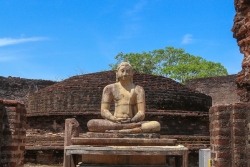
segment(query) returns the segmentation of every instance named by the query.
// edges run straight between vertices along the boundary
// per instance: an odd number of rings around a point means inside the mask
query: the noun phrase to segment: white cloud
[[[184,36],[182,40],[181,44],[188,44],[193,43],[194,39],[193,40],[193,35],[191,34],[188,34],[184,35]]]
[[[20,44],[18,43],[32,42],[39,41],[48,40],[48,38],[44,37],[32,37],[28,38],[21,38],[17,39],[9,38],[0,38],[0,47],[9,45]]]

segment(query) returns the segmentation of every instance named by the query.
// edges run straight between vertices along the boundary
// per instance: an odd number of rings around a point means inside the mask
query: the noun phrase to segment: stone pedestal
[[[124,146],[122,147],[131,146],[172,146],[176,145],[177,139],[160,139],[160,135],[156,133],[140,134],[131,134],[109,133],[96,133],[90,132],[85,134],[84,133],[85,138],[72,138],[71,140],[73,145],[80,145],[103,146]],[[97,164],[120,165],[138,165],[142,164],[147,165],[166,165],[166,155],[99,155],[83,154],[82,157],[82,163],[87,164]]]
[[[173,139],[160,138],[160,135],[156,133],[136,134],[105,133],[97,133],[91,132],[79,135],[78,130],[78,122],[74,119],[66,119],[65,126],[65,132],[64,155],[64,167],[73,167],[77,162],[82,161],[83,164],[95,164],[118,165],[156,165],[166,165],[166,156],[175,156],[179,157],[178,160],[182,156],[182,166],[187,167],[188,162],[188,149],[183,146],[176,146],[177,140]],[[81,155],[80,158],[75,155]]]

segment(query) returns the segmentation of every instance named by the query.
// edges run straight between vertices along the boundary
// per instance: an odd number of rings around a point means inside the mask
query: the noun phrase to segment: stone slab
[[[72,138],[71,139],[72,145],[82,145],[101,146],[175,146],[177,142],[177,139],[152,139],[134,138],[86,138],[74,137]]]
[[[101,147],[95,146],[90,146],[76,145],[72,145],[70,146],[65,146],[65,149],[66,155],[79,154],[97,154],[101,155],[105,154],[110,155],[182,155],[188,151],[188,148],[187,148],[183,146],[99,146]]]
[[[134,134],[130,134],[114,133],[103,133],[91,132],[87,132],[82,135],[82,137],[89,138],[160,138],[160,133],[150,133]]]

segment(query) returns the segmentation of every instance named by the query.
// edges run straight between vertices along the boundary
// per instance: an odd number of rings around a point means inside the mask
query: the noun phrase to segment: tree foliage
[[[215,76],[221,76],[228,75],[226,68],[219,63],[208,61],[199,56],[195,56],[185,52],[183,49],[177,49],[173,47],[166,47],[165,49],[153,50],[153,51],[138,53],[130,53],[126,54],[120,53],[115,56],[115,59],[118,61],[114,64],[109,65],[114,71],[121,62],[126,61],[130,63],[133,67],[134,71],[150,74],[161,75],[175,80],[184,83],[188,79],[197,78],[201,78]]]

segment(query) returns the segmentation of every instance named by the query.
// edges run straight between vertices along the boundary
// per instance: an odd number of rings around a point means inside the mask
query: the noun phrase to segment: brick
[[[3,104],[6,106],[16,106],[21,103],[15,100],[3,100]]]
[[[227,160],[231,158],[231,153],[229,152],[218,152],[217,154],[217,158],[221,158]]]
[[[213,161],[212,166],[217,167],[230,167],[230,162],[224,161]]]
[[[16,162],[4,162],[0,165],[2,165],[2,167],[16,167],[17,163],[16,165]]]
[[[245,117],[242,122],[234,122],[232,123],[232,127],[239,128],[242,130],[243,127],[245,127],[245,118],[247,117]]]
[[[230,141],[229,143],[229,139],[215,139],[214,142],[216,145],[229,145]]]
[[[229,136],[230,134],[230,130],[228,129],[218,129],[220,130],[215,130],[212,132],[212,136]]]
[[[20,149],[22,151],[26,150],[25,149],[25,146],[20,146],[19,150]]]
[[[229,149],[231,149],[230,145],[213,145],[213,149],[214,147],[213,151],[218,152],[219,151],[226,152],[230,152],[231,150]]]
[[[243,138],[236,138],[232,140],[232,143],[239,145],[245,145],[246,143],[245,137],[241,137]]]
[[[1,149],[1,151],[17,151],[18,150],[18,146],[2,146]]]
[[[245,136],[245,132],[243,128],[243,130],[241,129],[234,129],[232,133],[234,136]]]
[[[231,118],[234,119],[245,119],[246,117],[246,113],[245,112],[241,112],[239,113],[235,113],[231,115]]]
[[[211,153],[211,159],[217,158],[216,157],[216,153]]]

